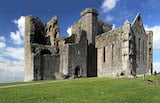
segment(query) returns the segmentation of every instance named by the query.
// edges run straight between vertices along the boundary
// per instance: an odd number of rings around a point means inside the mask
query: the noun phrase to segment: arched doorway
[[[75,71],[74,75],[75,73],[75,78],[80,78],[81,76],[81,71],[80,66],[76,66]]]

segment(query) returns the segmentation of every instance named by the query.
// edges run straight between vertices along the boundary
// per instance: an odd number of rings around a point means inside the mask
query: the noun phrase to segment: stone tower
[[[153,58],[152,59],[153,55],[153,32],[151,31],[146,31],[147,37],[148,37],[147,42],[147,71],[150,76],[153,72],[153,62],[152,64]]]
[[[77,37],[80,37],[80,31],[82,31],[86,33],[87,38],[88,42],[87,53],[87,75],[90,76],[96,76],[97,74],[97,51],[95,47],[95,38],[99,33],[100,35],[100,27],[97,16],[98,16],[98,12],[94,9],[90,8],[86,8],[85,10],[81,12],[81,19],[77,23],[72,26],[72,34],[77,34]]]
[[[98,23],[97,19],[98,13],[95,9],[89,8],[88,8],[83,11],[81,13],[82,18],[80,19],[82,20],[81,29],[84,29],[82,30],[86,31],[88,42],[88,44],[93,44],[94,46],[95,42],[95,36],[99,35],[98,34]]]
[[[25,60],[25,76],[24,81],[30,81],[34,80],[34,51],[33,53],[34,49],[33,51],[34,48],[32,47],[32,43],[35,43],[44,44],[44,40],[43,31],[44,30],[43,23],[40,23],[42,22],[38,19],[40,18],[34,18],[33,16],[29,15],[30,16],[26,16],[25,21],[25,58],[24,56]]]
[[[30,40],[32,32],[31,29],[31,20],[33,19],[32,16],[27,16],[25,19],[25,58],[24,56],[25,60],[25,76],[24,81],[32,81],[33,79],[33,72],[34,74],[33,69],[33,59],[32,56],[33,58],[31,50],[31,45]]]

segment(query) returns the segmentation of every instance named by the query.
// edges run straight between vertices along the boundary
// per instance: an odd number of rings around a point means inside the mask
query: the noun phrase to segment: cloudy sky
[[[51,19],[56,14],[59,18],[59,23],[61,32],[61,36],[67,36],[70,32],[70,28],[72,24],[80,19],[80,12],[86,8],[91,7],[97,9],[99,13],[99,17],[109,23],[114,24],[114,28],[121,26],[127,18],[131,23],[138,12],[141,14],[144,24],[145,28],[148,30],[153,30],[154,34],[153,39],[153,49],[154,47],[153,54],[154,52],[153,59],[153,66],[155,71],[160,71],[160,12],[159,14],[160,0],[1,0],[0,7],[0,82],[23,81],[24,75],[24,32],[25,16],[31,14],[38,17],[45,23]]]

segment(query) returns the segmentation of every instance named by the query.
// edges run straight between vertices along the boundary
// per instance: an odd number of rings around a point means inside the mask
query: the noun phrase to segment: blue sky
[[[69,31],[72,24],[80,19],[80,12],[86,8],[91,7],[95,9],[99,12],[99,17],[107,22],[112,24],[116,27],[122,26],[124,22],[127,18],[131,23],[138,12],[141,14],[145,28],[148,30],[153,30],[154,34],[153,40],[154,46],[153,53],[153,65],[155,70],[160,72],[160,12],[159,14],[160,0],[44,0],[24,0],[26,1],[20,0],[1,0],[0,7],[0,82],[23,81],[24,73],[24,44],[24,17],[31,14],[38,17],[45,23],[51,19],[56,14],[59,18],[59,24],[61,32],[61,36],[68,36]]]

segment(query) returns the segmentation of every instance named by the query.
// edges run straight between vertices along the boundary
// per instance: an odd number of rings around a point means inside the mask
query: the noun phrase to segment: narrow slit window
[[[144,55],[145,57],[144,53],[145,55],[144,50],[145,52],[144,47],[144,39],[143,42],[143,62],[144,60]]]
[[[140,48],[141,48],[140,45],[140,37],[139,39],[138,46],[139,51],[139,55],[138,56],[140,62],[140,60],[141,51]]]
[[[112,44],[112,62],[113,64],[114,54],[114,44]]]
[[[105,50],[105,46],[103,49],[103,62],[107,61],[106,60],[106,58],[105,55],[106,57]]]

